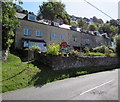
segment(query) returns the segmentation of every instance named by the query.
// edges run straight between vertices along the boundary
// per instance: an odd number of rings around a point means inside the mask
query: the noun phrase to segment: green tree
[[[110,23],[105,23],[100,25],[102,26],[100,27],[99,27],[98,31],[101,33],[107,33],[110,38],[111,36]]]
[[[82,19],[81,17],[78,21],[78,27],[82,28],[85,24],[86,22],[82,20]]]
[[[89,28],[87,28],[91,31],[93,31],[97,30],[97,28],[94,24],[89,25]]]
[[[82,28],[88,30],[88,26],[85,22]]]
[[[15,3],[16,12],[23,12],[24,9],[19,5],[16,5]]]
[[[118,27],[114,26],[110,26],[110,29],[112,33],[112,36],[116,35],[117,33],[118,35]]]
[[[76,27],[77,27],[77,25],[74,21],[70,21],[70,25]]]
[[[7,50],[11,45],[13,41],[14,33],[15,28],[19,26],[19,22],[15,15],[16,15],[16,11],[15,4],[14,5],[13,0],[7,0],[3,2],[2,3],[2,50]],[[17,1],[21,4],[23,3],[21,1]]]
[[[52,43],[48,45],[47,50],[47,54],[58,55],[59,53],[60,48],[60,44],[56,44]]]
[[[43,3],[40,7],[39,5],[40,11],[38,13],[38,18],[40,14],[41,15],[42,13],[43,18],[46,19],[54,21],[54,20],[58,19],[62,19],[65,23],[70,24],[70,18],[66,11],[65,10],[65,5],[63,3],[59,2],[43,2]]]

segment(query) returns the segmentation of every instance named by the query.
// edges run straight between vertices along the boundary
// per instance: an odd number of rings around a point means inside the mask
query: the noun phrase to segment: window
[[[73,37],[75,42],[77,42],[77,38],[75,36]]]
[[[36,36],[42,37],[42,32],[40,31],[36,31]]]
[[[54,32],[52,35],[53,40],[54,39],[56,38],[56,34]]]
[[[36,16],[29,15],[28,17],[28,21],[29,20],[35,21],[36,20]]]
[[[35,43],[33,42],[29,42],[29,47],[35,46]]]
[[[32,33],[30,29],[24,29],[24,35],[31,35],[31,33]]]
[[[28,43],[25,41],[23,46],[26,47],[28,47]]]
[[[60,39],[63,40],[64,40],[64,35],[60,35]]]

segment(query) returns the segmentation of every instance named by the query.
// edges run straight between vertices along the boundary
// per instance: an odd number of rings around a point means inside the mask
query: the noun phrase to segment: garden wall
[[[94,67],[92,68],[107,66],[105,67],[109,66],[107,67],[112,66],[118,66],[119,62],[119,59],[116,57],[70,57],[72,56],[68,57],[56,56],[48,55],[44,55],[37,53],[35,53],[35,60],[48,66],[54,70],[68,69],[75,68],[83,68]]]

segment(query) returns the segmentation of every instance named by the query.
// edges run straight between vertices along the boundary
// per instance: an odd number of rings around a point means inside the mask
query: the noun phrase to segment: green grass
[[[20,58],[12,54],[9,54],[8,59],[7,61],[3,62],[2,67],[2,92],[4,92],[14,90],[21,88],[28,87],[26,86],[30,86],[33,85],[28,83],[34,76],[35,75],[39,72],[41,71],[41,70],[37,68],[37,67],[32,64],[31,63],[29,68],[28,69],[28,64],[25,62],[21,62],[21,60],[19,59]]]
[[[3,62],[2,65],[2,92],[5,92],[14,90],[27,87],[34,86],[43,85],[47,83],[52,82],[54,81],[63,79],[76,76],[85,74],[88,72],[84,71],[80,71],[76,69],[68,70],[54,71],[49,68],[44,66],[44,65],[39,64],[35,62],[29,64],[30,67],[28,69],[28,63],[26,62],[21,62],[20,58],[12,54],[9,54],[7,61]]]
[[[91,56],[105,56],[105,54],[104,53],[94,52],[96,53],[92,52],[87,53]]]
[[[20,58],[12,54],[9,54],[8,59],[7,61],[3,62],[2,71],[3,75],[2,73],[3,80],[2,78],[2,92],[5,92],[22,88],[33,86],[40,86],[45,84],[51,82],[64,79],[67,78],[74,77],[87,74],[90,73],[97,72],[105,70],[109,70],[107,69],[109,68],[104,66],[96,68],[89,67],[91,68],[77,68],[64,70],[60,70],[56,71],[52,70],[47,66],[41,64],[37,62],[31,62],[30,65],[29,69],[28,67],[28,63],[24,62],[21,62]],[[111,68],[108,69],[112,69],[116,68],[116,66],[115,66],[110,66]]]

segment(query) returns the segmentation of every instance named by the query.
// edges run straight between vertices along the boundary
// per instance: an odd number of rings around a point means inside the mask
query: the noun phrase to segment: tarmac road
[[[118,100],[118,69],[114,70],[108,71],[103,72],[95,73],[81,76],[73,78],[71,78],[54,82],[46,84],[46,85],[40,87],[36,87],[26,88],[14,91],[9,92],[2,94],[2,100]]]

